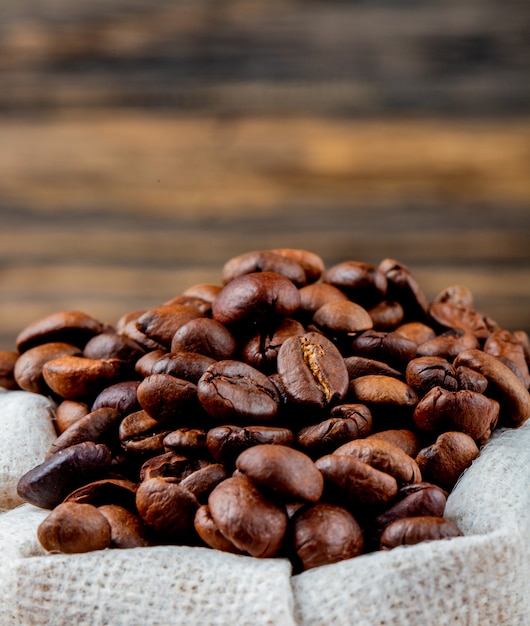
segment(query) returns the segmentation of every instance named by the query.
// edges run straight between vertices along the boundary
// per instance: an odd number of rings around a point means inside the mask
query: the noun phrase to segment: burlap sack
[[[77,624],[91,626],[138,625],[146,626],[226,624],[283,625],[435,626],[449,624],[485,626],[527,626],[530,622],[530,421],[520,429],[498,431],[460,481],[448,500],[446,515],[460,526],[467,536],[371,554],[292,576],[288,562],[280,559],[259,560],[200,548],[166,547],[105,551],[79,555],[44,555],[36,538],[36,527],[48,513],[26,504],[0,515],[0,625],[13,626]],[[49,413],[43,408],[42,419],[49,419]]]

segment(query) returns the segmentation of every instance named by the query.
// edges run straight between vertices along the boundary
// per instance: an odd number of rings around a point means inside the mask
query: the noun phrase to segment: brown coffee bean
[[[224,265],[222,269],[222,280],[225,285],[237,278],[244,275],[261,272],[272,272],[283,276],[293,282],[297,287],[301,287],[305,285],[307,281],[305,271],[301,264],[291,256],[279,254],[271,251],[251,251],[228,260]]]
[[[303,571],[351,558],[358,556],[363,553],[364,541],[362,531],[354,517],[345,509],[336,505],[325,503],[318,503],[308,507],[300,509],[293,517],[293,529],[294,547]]]
[[[197,398],[197,387],[194,383],[165,374],[152,374],[142,380],[137,389],[137,398],[141,408],[145,411],[154,419],[160,422],[174,421],[186,411],[192,408]]]
[[[110,466],[111,456],[109,449],[103,444],[96,444],[92,442],[83,442],[60,451],[48,458],[42,463],[25,473],[19,480],[17,487],[17,493],[25,501],[39,507],[51,509],[58,505],[70,492],[84,484],[100,478],[107,472]]]
[[[168,372],[154,372],[153,367],[156,362],[167,354],[166,349],[155,349],[147,352],[141,357],[136,361],[134,369],[137,374],[142,377],[146,377],[153,373],[170,373]]]
[[[208,368],[215,363],[215,359],[205,355],[191,352],[180,351],[176,352],[162,354],[154,360],[149,370],[145,369],[144,377],[154,374],[165,374],[197,384],[201,377]]]
[[[48,455],[52,455],[73,445],[90,441],[96,443],[103,442],[110,431],[117,429],[122,419],[121,413],[117,410],[111,407],[102,407],[92,411],[75,422],[70,426],[51,444]]]
[[[19,388],[17,381],[16,383],[14,372],[16,363],[19,357],[18,353],[14,351],[4,350],[0,350],[0,387],[9,390],[18,390]]]
[[[411,360],[408,364],[405,372],[407,384],[416,391],[419,396],[424,396],[431,388],[439,386],[450,391],[456,391],[459,385],[453,365],[445,358],[438,356],[423,356]]]
[[[372,328],[373,324],[372,319],[366,309],[351,301],[333,300],[320,307],[313,316],[314,323],[327,334],[335,334],[354,333],[364,331]]]
[[[300,313],[308,319],[312,319],[315,312],[325,304],[334,300],[349,301],[347,295],[338,288],[326,283],[320,282],[307,285],[299,289],[300,301],[300,305],[299,309]]]
[[[357,404],[342,404],[334,407],[330,413],[330,418],[318,423],[300,429],[296,436],[296,443],[312,457],[316,457],[330,453],[346,442],[355,439],[365,437],[372,431],[372,416],[370,410],[365,405]]]
[[[59,435],[72,425],[74,423],[89,413],[90,410],[87,404],[82,402],[70,400],[64,400],[59,403],[55,411],[55,419],[54,423],[57,434]]]
[[[62,356],[69,355],[82,356],[82,350],[74,345],[60,342],[48,342],[29,349],[19,356],[14,368],[14,374],[15,380],[19,387],[23,390],[48,396],[51,392],[43,377],[43,368],[44,364],[51,360]]]
[[[282,318],[279,322],[263,328],[248,340],[248,341],[242,348],[241,352],[243,361],[265,373],[272,373],[276,371],[278,351],[285,340],[291,337],[304,335],[306,331],[303,325],[298,321],[288,318]]]
[[[425,447],[418,453],[416,460],[421,470],[425,480],[429,481],[449,490],[453,488],[463,471],[469,467],[474,459],[478,457],[480,451],[472,437],[461,432],[449,431],[441,434],[432,445]]]
[[[379,431],[367,436],[366,439],[382,439],[402,449],[410,457],[415,458],[421,447],[421,442],[419,436],[411,430],[407,429],[386,429],[388,430]]]
[[[241,554],[244,552],[238,548],[223,535],[219,529],[216,523],[213,519],[208,505],[204,504],[197,510],[194,521],[194,526],[197,533],[200,537],[209,547],[225,552],[236,554]]]
[[[386,440],[374,438],[368,439],[359,439],[351,441],[337,448],[333,454],[338,455],[351,455],[363,462],[373,467],[394,477],[400,486],[414,483],[421,482],[422,478],[420,469],[414,459],[409,456],[399,447]]]
[[[181,454],[194,456],[207,454],[207,444],[206,440],[207,434],[205,430],[194,428],[181,428],[170,432],[164,439],[163,444],[165,448]]]
[[[154,419],[143,410],[141,410],[130,414],[123,419],[119,427],[118,433],[121,446],[125,452],[135,455],[156,455],[164,452],[164,447],[163,442],[166,436],[171,432],[172,428]]]
[[[207,446],[209,451],[215,460],[223,464],[227,467],[232,467],[235,463],[236,459],[243,451],[252,446],[262,444],[274,444],[290,446],[293,442],[294,437],[293,433],[290,429],[270,426],[257,426],[253,425],[245,427],[232,425],[225,425],[210,429],[207,434]]]
[[[341,354],[333,343],[325,337],[315,332],[309,332],[302,336],[289,338],[283,344],[278,352],[277,369],[285,390],[291,402],[301,405],[320,409],[342,400],[346,394],[348,387],[348,373]]]
[[[471,307],[467,305],[454,303],[450,301],[435,301],[429,305],[429,314],[432,319],[443,328],[458,331],[464,331],[465,334],[473,334],[478,338],[485,339],[498,325],[487,316],[481,313],[476,311]]]
[[[470,289],[466,286],[457,284],[445,288],[436,295],[433,302],[440,303],[447,303],[466,308],[472,308],[474,305],[474,298]]]
[[[89,483],[78,488],[71,492],[65,497],[64,502],[74,502],[88,504],[99,507],[110,504],[115,504],[125,508],[134,512],[136,511],[136,493],[138,484],[129,480],[113,478],[104,478]]]
[[[213,318],[230,328],[236,325],[250,326],[275,317],[289,317],[296,311],[300,303],[300,296],[298,290],[292,281],[279,274],[273,272],[250,273],[237,277],[225,286],[218,296],[212,306],[212,314]]]
[[[413,545],[425,541],[430,541],[462,536],[462,533],[454,523],[449,520],[443,518],[431,516],[417,516],[399,519],[388,525],[385,529],[381,537],[380,548],[383,550],[389,550],[401,545]]]
[[[164,347],[169,348],[173,337],[176,331],[183,325],[189,321],[203,315],[196,308],[181,304],[173,305],[161,305],[148,310],[139,316],[136,321],[136,326],[138,330],[150,339]]]
[[[507,366],[500,362],[497,358],[482,351],[472,349],[459,354],[454,363],[455,367],[463,365],[479,372],[488,379],[488,395],[492,394],[501,404],[500,415],[502,422],[513,427],[521,426],[530,416],[530,393],[519,379]]]
[[[224,360],[215,363],[209,367],[199,381],[197,387],[198,399],[208,414],[217,421],[224,420],[228,422],[246,420],[252,420],[260,422],[268,422],[275,418],[279,409],[280,398],[277,389],[265,374],[243,362],[231,360]]]
[[[58,505],[38,526],[37,535],[39,542],[46,551],[70,554],[87,552],[106,549],[111,545],[111,528],[105,516],[93,505],[70,502]]]
[[[116,359],[88,359],[83,356],[61,356],[46,362],[43,366],[42,373],[45,382],[52,391],[65,399],[76,400],[83,400],[87,398],[93,398],[105,388],[120,381],[122,377],[124,368],[123,361]]]
[[[344,359],[350,381],[355,378],[367,375],[383,375],[401,379],[403,378],[403,374],[394,368],[383,362],[359,356],[349,356]]]
[[[427,299],[417,280],[413,275],[408,267],[391,258],[386,258],[379,264],[378,269],[385,277],[387,281],[387,286],[386,297],[400,303],[404,309],[405,317],[405,321],[416,321],[423,322],[426,320],[429,304]]]
[[[488,386],[488,379],[479,372],[464,366],[455,367],[455,372],[459,390],[467,390],[479,393],[485,393]]]
[[[181,294],[185,296],[190,296],[199,298],[212,304],[215,300],[222,289],[222,286],[210,283],[197,283],[185,289]]]
[[[368,310],[369,315],[372,320],[374,330],[383,331],[393,331],[400,325],[404,317],[404,312],[403,308],[399,302],[388,300],[384,300]]]
[[[425,342],[417,347],[417,354],[419,357],[428,356],[438,356],[452,361],[459,353],[465,350],[479,347],[479,341],[476,335],[469,331],[465,331],[460,329],[451,329]]]
[[[212,517],[221,534],[239,549],[252,556],[266,558],[276,556],[281,549],[287,529],[288,518],[285,509],[264,496],[249,479],[243,476],[233,476],[220,483],[212,492],[209,497],[208,504]]]
[[[367,330],[354,336],[350,343],[350,355],[357,356],[361,356],[379,361],[382,361],[399,370],[404,371],[408,362],[416,356],[418,347],[416,343],[395,332],[385,332],[381,331]]]
[[[437,485],[423,482],[407,486],[398,493],[398,501],[375,518],[371,524],[370,533],[371,539],[375,545],[379,546],[381,536],[385,528],[394,521],[407,517],[428,516],[442,517],[444,512],[447,499],[447,493]],[[413,490],[409,489],[413,486]]]
[[[30,348],[43,343],[56,342],[71,344],[82,349],[89,339],[103,331],[103,324],[92,317],[80,311],[67,310],[54,313],[31,323],[20,332],[16,339],[16,348],[21,354]]]
[[[437,433],[447,430],[459,430],[469,435],[480,445],[487,441],[498,422],[500,406],[498,402],[482,394],[466,390],[452,392],[439,387],[433,387],[419,402],[414,411],[413,418],[416,425],[421,431]]]
[[[173,353],[181,351],[201,354],[209,357],[215,360],[232,359],[237,351],[237,343],[234,337],[230,331],[218,321],[210,318],[196,318],[182,325],[174,334],[171,344],[171,352]]]
[[[175,482],[180,482],[197,470],[209,465],[211,463],[202,459],[190,458],[184,455],[178,454],[172,451],[168,451],[149,458],[141,465],[139,476],[141,482],[156,477],[171,479]]]
[[[413,341],[418,345],[422,344],[436,336],[435,332],[431,327],[424,323],[420,322],[407,322],[396,328],[394,332],[404,337]]]
[[[324,273],[323,278],[324,282],[331,284],[343,291],[348,295],[351,300],[364,306],[371,306],[382,300],[386,293],[387,289],[387,281],[384,275],[378,268],[371,264],[361,261],[346,261],[337,264],[327,269]]]
[[[86,358],[97,359],[103,359],[114,358],[126,361],[132,366],[139,358],[145,354],[145,349],[136,342],[129,338],[118,334],[114,332],[111,333],[107,332],[95,336],[90,339],[84,347],[83,354]]]
[[[485,352],[505,362],[514,371],[520,375],[519,377],[527,388],[530,386],[530,375],[523,344],[514,334],[502,329],[493,330],[486,340],[483,348]]]
[[[365,375],[350,381],[349,385],[350,391],[354,398],[360,403],[371,405],[391,405],[397,407],[414,407],[418,401],[418,397],[415,391],[404,382],[393,377],[381,375]]]
[[[236,468],[250,479],[257,486],[285,500],[302,500],[316,503],[320,499],[323,489],[323,477],[309,456],[300,451],[286,446],[265,444],[251,447],[244,451],[236,460]]]
[[[97,510],[106,518],[111,530],[111,535],[110,548],[125,549],[141,547],[145,547],[149,545],[146,526],[139,516],[127,509],[115,504],[100,505]]]
[[[212,463],[194,471],[181,481],[181,486],[187,489],[195,495],[199,503],[204,504],[206,503],[210,494],[216,486],[228,477],[228,475],[223,465]]]
[[[211,302],[202,298],[190,295],[181,294],[163,303],[165,306],[184,305],[196,309],[200,315],[209,317],[211,314]]]
[[[106,388],[97,395],[92,405],[92,411],[96,410],[103,407],[110,407],[116,409],[123,416],[141,409],[137,397],[137,391],[140,381],[132,380],[117,383]]]
[[[145,480],[141,483],[136,494],[136,503],[139,515],[146,524],[165,539],[173,541],[187,541],[190,537],[194,528],[194,517],[199,505],[194,495],[179,484],[161,478],[157,477]]]
[[[339,504],[348,508],[380,507],[385,505],[396,497],[398,490],[396,479],[392,476],[371,466],[352,455],[330,454],[319,458],[315,463],[319,471],[323,474],[325,486],[324,496]]]
[[[320,279],[325,269],[324,261],[321,257],[313,252],[304,249],[282,248],[274,248],[272,252],[296,261],[304,269],[307,283],[313,283]]]
[[[116,331],[117,333],[134,341],[146,351],[162,350],[167,352],[167,346],[164,345],[148,336],[137,327],[137,319],[147,312],[142,310],[140,311],[135,311],[125,315],[119,319],[116,325]]]

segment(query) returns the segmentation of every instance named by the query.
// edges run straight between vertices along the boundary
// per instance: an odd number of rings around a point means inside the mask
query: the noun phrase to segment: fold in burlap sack
[[[0,624],[13,626],[82,624],[87,626],[244,624],[301,625],[415,626],[455,624],[483,626],[527,626],[530,622],[530,421],[517,430],[497,431],[465,474],[449,498],[445,515],[457,523],[467,536],[375,553],[313,570],[292,577],[289,562],[279,559],[259,560],[201,548],[165,547],[104,551],[78,555],[44,555],[36,539],[36,527],[48,513],[25,503],[0,517]],[[50,419],[43,407],[43,419]]]

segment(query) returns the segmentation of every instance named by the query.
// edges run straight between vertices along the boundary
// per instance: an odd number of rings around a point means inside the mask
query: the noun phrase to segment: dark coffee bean
[[[313,321],[325,334],[337,335],[351,333],[355,333],[371,329],[373,325],[372,319],[365,309],[352,301],[333,300],[320,307],[314,314]]]
[[[197,387],[199,401],[209,415],[217,421],[224,420],[230,422],[234,421],[251,420],[262,422],[272,421],[278,413],[280,399],[277,389],[265,374],[243,362],[230,360],[223,360],[215,363],[209,367],[199,381]]]
[[[378,361],[382,361],[399,370],[404,371],[409,361],[416,356],[418,347],[415,342],[404,337],[395,332],[386,332],[380,331],[368,330],[354,336],[350,343],[350,354],[353,356],[361,356]]]
[[[298,321],[288,318],[283,318],[279,322],[261,329],[244,345],[241,352],[243,361],[265,373],[272,373],[276,371],[277,359],[278,352],[284,341],[290,337],[303,335],[306,332],[304,326]]]
[[[344,398],[348,389],[348,373],[342,357],[335,345],[325,337],[315,332],[309,332],[302,336],[288,338],[279,349],[277,363],[278,373],[282,381],[285,391],[292,403],[321,409]]]
[[[169,451],[152,457],[145,461],[140,469],[140,480],[143,481],[157,477],[175,479],[178,483],[197,470],[209,465],[209,462],[201,459],[192,458]]]
[[[389,550],[401,545],[414,545],[421,542],[429,540],[437,540],[455,537],[462,536],[462,533],[454,523],[449,520],[440,517],[426,516],[418,516],[414,517],[409,517],[397,520],[386,527],[381,537],[380,548],[383,550]]]
[[[428,356],[438,356],[452,361],[459,353],[465,350],[479,347],[479,339],[471,332],[458,329],[451,329],[425,342],[417,347],[417,354],[419,357]]]
[[[450,302],[434,301],[429,305],[429,316],[442,328],[457,331],[462,331],[466,334],[473,334],[478,338],[485,339],[491,332],[497,328],[497,324],[487,316],[481,313],[476,311],[470,306]]]
[[[202,504],[206,503],[210,494],[217,485],[229,476],[222,464],[218,464],[212,463],[198,469],[190,474],[181,481],[181,485],[195,495],[198,501]]]
[[[139,358],[145,354],[145,349],[136,342],[131,339],[113,332],[114,333],[102,333],[91,338],[84,347],[83,354],[86,358],[96,359],[109,358],[116,358],[126,361],[131,364],[131,370],[133,365]]]
[[[169,348],[173,337],[176,331],[183,325],[189,321],[203,315],[196,308],[181,304],[173,305],[161,305],[145,312],[138,317],[136,321],[136,326],[139,331],[161,346]]]
[[[220,483],[211,493],[208,502],[212,518],[222,535],[238,548],[251,556],[267,558],[276,556],[281,549],[287,529],[288,518],[285,509],[263,495],[249,479],[243,476],[233,476]]]
[[[349,356],[344,359],[348,374],[350,380],[363,376],[372,374],[389,376],[400,379],[403,379],[403,374],[398,370],[381,361],[359,356]]]
[[[139,376],[144,377],[148,376],[152,373],[168,373],[166,372],[153,372],[153,367],[156,361],[166,355],[167,351],[164,349],[155,349],[147,352],[141,357],[136,361],[134,368],[135,371]]]
[[[528,364],[525,355],[524,345],[514,334],[502,329],[493,330],[486,340],[483,348],[485,352],[501,360],[507,364],[512,363],[513,365],[511,369],[518,373],[521,380],[526,387],[530,387],[530,376]]]
[[[314,283],[320,279],[325,269],[324,261],[321,257],[313,252],[304,249],[282,248],[274,248],[272,252],[293,260],[302,266],[305,272],[307,283]]]
[[[404,316],[404,310],[400,303],[389,300],[384,300],[368,310],[368,311],[373,323],[373,329],[381,331],[391,331],[396,329],[403,320]]]
[[[154,419],[143,410],[141,410],[130,414],[123,419],[119,427],[119,437],[120,443],[124,451],[131,454],[142,455],[153,455],[162,454],[164,451],[163,441],[172,428]]]
[[[224,287],[213,304],[212,309],[213,318],[230,328],[237,324],[242,324],[248,326],[259,323],[268,318],[281,317],[289,317],[297,310],[300,303],[300,296],[298,290],[292,281],[279,274],[272,272],[246,274],[234,279]]]
[[[92,405],[92,411],[104,407],[111,407],[119,411],[123,416],[141,409],[137,397],[137,391],[140,381],[123,381],[110,386],[101,391],[95,399]]]
[[[387,280],[385,276],[378,268],[371,264],[361,261],[345,261],[328,268],[324,273],[323,278],[324,282],[331,284],[343,291],[348,295],[351,300],[365,306],[372,306],[383,299],[387,290]]]
[[[291,281],[298,287],[304,286],[307,282],[305,270],[299,262],[292,257],[280,254],[270,251],[251,251],[228,260],[223,267],[222,272],[222,280],[225,285],[237,278],[244,275],[261,272],[272,272],[283,276]]]
[[[120,318],[116,325],[116,331],[117,333],[134,341],[147,351],[162,350],[167,352],[167,346],[148,336],[137,327],[137,319],[147,312],[143,311],[134,311]]]
[[[296,554],[301,563],[302,571],[356,557],[362,554],[364,546],[363,533],[355,518],[345,509],[336,505],[325,503],[319,503],[301,509],[293,516],[293,537]]]
[[[145,372],[144,377],[153,374],[166,374],[189,381],[196,384],[207,369],[215,363],[215,359],[205,355],[191,352],[181,351],[161,355],[154,362],[150,370]]]
[[[140,406],[154,419],[160,422],[164,422],[177,419],[179,415],[192,407],[197,397],[197,387],[194,383],[165,374],[152,374],[142,380],[137,389],[137,396]]]
[[[237,343],[234,337],[230,331],[218,321],[210,318],[196,318],[184,324],[175,332],[171,344],[171,353],[182,351],[201,354],[216,360],[231,359],[235,354],[237,350]]]
[[[38,540],[44,549],[50,552],[56,552],[69,554],[90,552],[96,550],[102,550],[109,547],[111,542],[111,528],[105,516],[95,507],[89,504],[81,504],[73,502],[58,505],[39,525],[37,531]]]
[[[107,472],[110,466],[111,456],[109,449],[103,444],[96,444],[92,442],[84,442],[69,447],[56,453],[48,458],[41,464],[30,470],[20,478],[17,487],[17,493],[25,501],[39,507],[51,509],[61,503],[68,493],[84,484],[100,478]]]
[[[205,430],[194,428],[182,428],[171,431],[164,439],[163,444],[165,448],[184,455],[198,456],[207,455],[207,451],[206,438],[207,434]]]
[[[236,460],[236,467],[254,483],[260,488],[269,491],[285,500],[302,500],[316,503],[320,499],[323,489],[323,477],[311,459],[302,452],[286,446],[265,444],[251,447],[244,451]]]
[[[450,391],[456,391],[459,385],[453,365],[445,358],[438,356],[426,356],[413,359],[408,363],[405,371],[407,384],[416,391],[421,397],[434,387],[439,386]]]
[[[485,393],[488,386],[488,379],[479,372],[464,366],[455,367],[455,372],[459,390],[467,390],[479,393]]]
[[[129,480],[112,478],[105,478],[91,482],[76,489],[68,494],[63,502],[74,502],[90,504],[98,507],[109,504],[115,504],[128,509],[132,511],[136,511],[136,505],[135,501],[138,484]]]
[[[379,271],[383,273],[387,281],[387,287],[386,298],[399,302],[403,308],[405,316],[403,321],[415,321],[424,322],[427,318],[427,313],[429,309],[429,303],[417,280],[413,275],[408,267],[391,258],[387,258],[382,260],[378,267]]]
[[[54,313],[33,322],[24,328],[18,335],[16,339],[17,350],[22,353],[30,348],[43,343],[56,342],[71,344],[82,349],[89,339],[103,331],[103,324],[85,313],[78,311],[67,310]]]

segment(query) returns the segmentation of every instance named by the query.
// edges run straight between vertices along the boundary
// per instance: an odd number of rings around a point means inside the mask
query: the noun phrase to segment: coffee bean
[[[110,548],[126,549],[130,548],[145,547],[149,545],[146,526],[139,516],[125,508],[114,504],[101,505],[97,510],[106,518],[110,526],[111,532]]]
[[[166,374],[152,374],[142,380],[137,389],[137,397],[139,405],[154,419],[160,422],[165,422],[176,419],[187,410],[191,409],[197,398],[197,386],[191,382]]]
[[[380,546],[382,550],[389,550],[401,545],[413,545],[424,541],[428,541],[444,539],[461,536],[463,534],[454,523],[449,520],[440,517],[432,516],[417,516],[415,517],[408,517],[394,521],[386,527],[381,537]]]
[[[230,359],[235,355],[237,348],[237,343],[234,337],[230,331],[218,321],[210,318],[196,318],[182,325],[175,333],[172,339],[171,348],[172,353],[181,351],[201,354],[216,360]]]
[[[52,392],[46,383],[43,376],[43,366],[50,360],[67,355],[82,356],[83,353],[81,349],[73,345],[61,342],[47,342],[28,349],[24,353],[20,355],[15,364],[14,369],[14,378],[20,389],[27,391],[44,395],[50,395]]]
[[[14,372],[17,360],[18,360],[19,356],[18,352],[7,350],[0,350],[0,387],[9,390],[15,390],[19,389],[18,383],[16,381]]]
[[[222,280],[225,285],[237,278],[243,275],[260,272],[272,272],[283,276],[291,281],[298,287],[305,285],[307,281],[305,270],[299,262],[287,254],[281,254],[271,251],[252,251],[233,258],[227,261],[223,267],[222,272]]]

